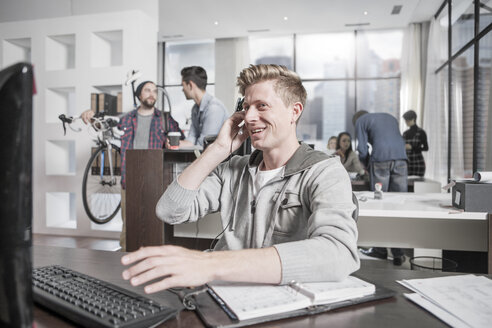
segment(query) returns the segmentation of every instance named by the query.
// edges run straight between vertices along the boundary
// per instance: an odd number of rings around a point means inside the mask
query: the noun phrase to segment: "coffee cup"
[[[170,149],[179,149],[179,143],[181,135],[181,133],[179,132],[169,132],[167,136],[169,140]]]

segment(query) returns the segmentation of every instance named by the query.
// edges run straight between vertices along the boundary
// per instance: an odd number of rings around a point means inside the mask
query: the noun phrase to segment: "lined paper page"
[[[213,283],[208,286],[212,288],[237,316],[239,320],[243,320],[280,313],[289,312],[295,310],[304,308],[309,306],[312,302],[306,296],[287,286],[283,286],[242,284],[226,284]]]
[[[398,281],[403,285],[411,289],[449,313],[455,316],[472,327],[490,327],[492,320],[492,280],[482,276],[468,275],[453,276],[421,279],[417,279]]]

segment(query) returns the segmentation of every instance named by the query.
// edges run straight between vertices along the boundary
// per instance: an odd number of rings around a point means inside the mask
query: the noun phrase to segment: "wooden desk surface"
[[[430,272],[395,269],[388,261],[373,261],[367,260],[362,262],[362,267],[355,275],[361,278],[393,290],[397,292],[396,297],[384,300],[357,305],[313,316],[308,316],[271,322],[255,326],[261,327],[369,327],[448,327],[435,317],[404,298],[402,292],[409,292],[394,280],[431,277],[438,276],[438,273]],[[119,261],[124,253],[44,246],[33,246],[34,267],[55,264],[62,265],[143,294],[142,288],[136,288],[131,286],[121,278],[122,266]],[[69,327],[74,327],[73,324],[54,314],[35,305],[34,314],[35,320],[38,328]],[[181,311],[176,318],[166,322],[158,327],[203,327],[202,323],[195,313],[190,311]],[[165,305],[180,307],[180,303],[176,296],[168,292],[163,292],[149,297]],[[443,276],[451,273],[439,273]]]

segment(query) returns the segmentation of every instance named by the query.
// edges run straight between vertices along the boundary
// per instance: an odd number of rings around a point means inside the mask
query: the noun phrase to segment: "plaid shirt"
[[[125,132],[121,139],[121,180],[122,188],[126,189],[126,150],[133,149],[134,138],[137,127],[137,108],[122,117],[118,126],[118,128]],[[154,112],[151,123],[148,149],[161,149],[165,147],[167,137],[167,132],[181,132],[181,139],[184,139],[185,137],[178,124],[169,114],[167,117],[168,131],[165,131],[165,127],[162,127],[161,112],[154,108]]]

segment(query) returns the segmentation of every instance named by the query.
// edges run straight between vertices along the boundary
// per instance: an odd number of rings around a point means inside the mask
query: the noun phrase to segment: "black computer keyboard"
[[[36,303],[53,311],[81,326],[90,327],[151,327],[173,317],[177,314],[177,310],[163,306],[152,300],[114,285],[60,266],[53,265],[33,269],[33,296]]]

